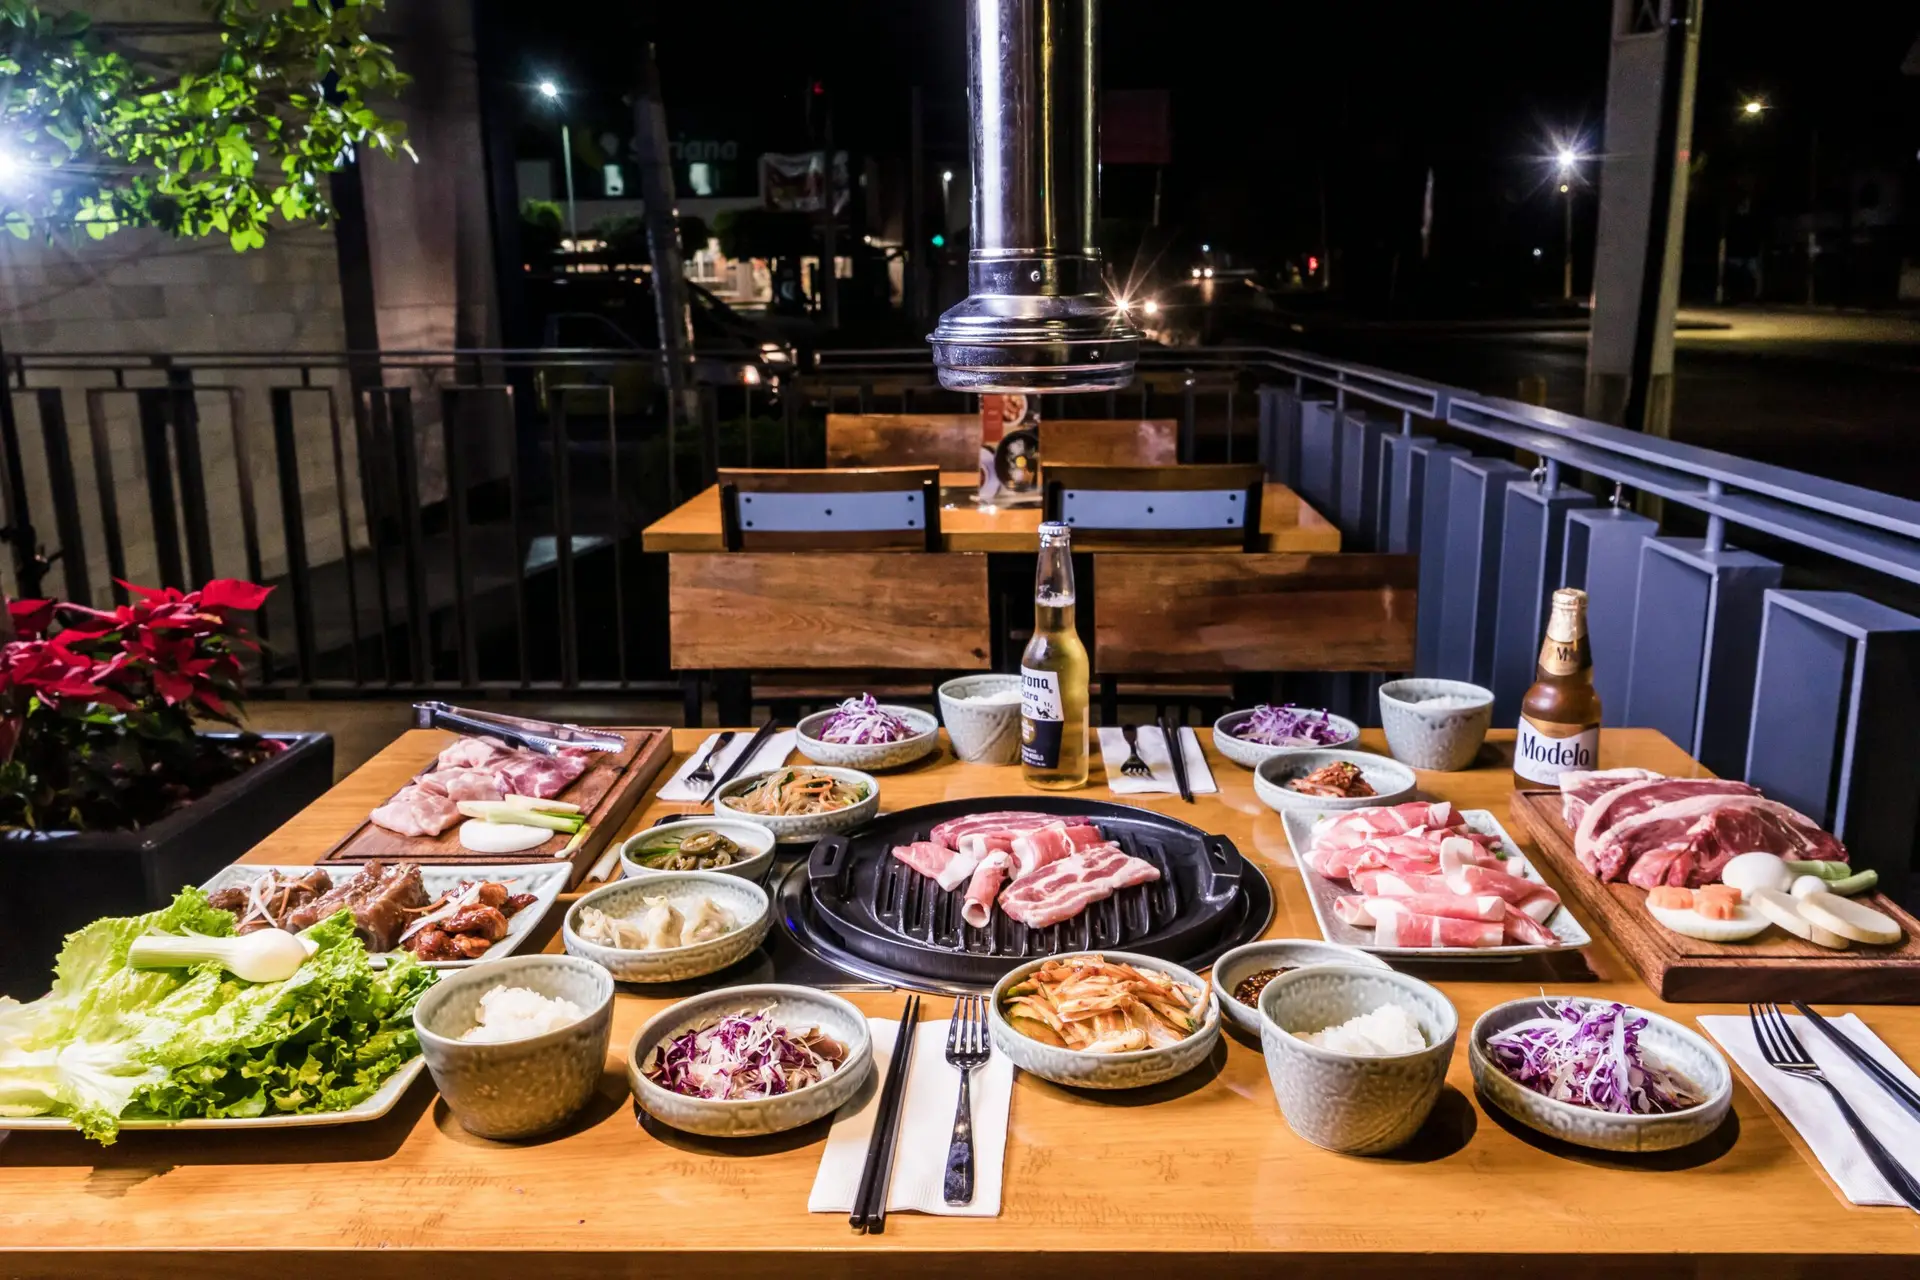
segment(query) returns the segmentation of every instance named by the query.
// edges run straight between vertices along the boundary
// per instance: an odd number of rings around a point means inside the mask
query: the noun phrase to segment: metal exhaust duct
[[[1096,240],[1098,111],[1095,0],[968,0],[973,183],[968,298],[943,314],[930,338],[940,381],[948,389],[981,392],[1057,392],[1119,389],[1132,382],[1140,334],[1107,294]]]

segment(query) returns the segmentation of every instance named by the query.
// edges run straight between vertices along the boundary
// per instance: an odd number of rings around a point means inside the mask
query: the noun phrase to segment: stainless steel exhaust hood
[[[1132,381],[1140,335],[1108,292],[1095,236],[1097,205],[1098,82],[1094,0],[968,0],[973,183],[969,297],[942,315],[930,339],[942,386],[965,391],[1054,392],[1119,389]]]

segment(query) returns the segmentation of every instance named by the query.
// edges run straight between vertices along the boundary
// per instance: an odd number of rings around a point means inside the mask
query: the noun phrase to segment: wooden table
[[[1035,550],[1042,509],[1038,504],[1016,507],[978,507],[959,489],[973,487],[975,474],[942,472],[943,498],[940,519],[945,551],[1028,552]],[[1341,548],[1341,531],[1284,484],[1266,484],[1261,504],[1261,530],[1266,538],[1261,550],[1277,552],[1338,552]],[[718,485],[707,488],[649,526],[642,536],[645,551],[723,551]]]
[[[1344,1158],[1307,1146],[1280,1119],[1258,1048],[1230,1035],[1203,1068],[1141,1096],[1079,1094],[1021,1076],[1012,1103],[1004,1214],[997,1221],[892,1215],[884,1237],[854,1237],[842,1216],[805,1213],[825,1126],[762,1142],[732,1143],[693,1138],[636,1122],[623,1079],[624,1045],[660,1001],[625,988],[617,998],[613,1048],[599,1097],[574,1127],[549,1140],[496,1145],[465,1134],[423,1080],[384,1122],[333,1129],[223,1135],[131,1133],[104,1150],[71,1135],[16,1133],[0,1147],[0,1274],[126,1276],[144,1266],[199,1276],[506,1276],[545,1280],[588,1275],[799,1278],[901,1274],[991,1280],[1017,1275],[1208,1276],[1659,1276],[1920,1275],[1920,1217],[1899,1209],[1852,1209],[1837,1196],[1794,1135],[1736,1073],[1735,1119],[1700,1149],[1634,1161],[1551,1145],[1490,1114],[1472,1097],[1464,1031],[1484,1008],[1539,988],[1496,979],[1441,983],[1459,1011],[1462,1036],[1437,1113],[1409,1149],[1388,1158]],[[1278,818],[1253,798],[1249,773],[1209,752],[1222,792],[1189,806],[1170,796],[1135,799],[1232,838],[1276,888],[1275,936],[1318,936]],[[313,858],[434,753],[444,736],[410,731],[248,857],[295,864]],[[1020,791],[1017,771],[946,762],[883,778],[884,807]],[[1467,774],[1421,774],[1422,790],[1464,806],[1508,810],[1510,732]],[[1661,1005],[1602,940],[1584,954],[1598,980],[1558,985],[1691,1018],[1710,1009]],[[1608,730],[1600,763],[1690,772],[1691,761],[1653,731]],[[1920,1010],[1874,1006],[1858,1011],[1908,1062],[1920,1062]],[[855,1003],[882,1017],[898,1011],[897,994],[854,994]],[[634,824],[690,806],[650,804]],[[705,734],[679,731],[675,748],[684,754]],[[933,999],[927,1017],[945,1020],[950,1002]]]

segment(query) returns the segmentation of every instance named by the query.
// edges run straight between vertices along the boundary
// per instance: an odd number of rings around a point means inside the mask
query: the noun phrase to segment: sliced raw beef
[[[1663,777],[1656,772],[1635,768],[1620,768],[1607,770],[1569,771],[1561,774],[1559,780],[1562,797],[1563,818],[1570,831],[1577,829],[1587,807],[1607,792],[1630,783]]]
[[[1149,863],[1124,853],[1117,844],[1105,844],[1076,852],[1013,883],[1001,896],[999,906],[1012,918],[1032,928],[1043,928],[1074,916],[1094,902],[1105,899],[1121,889],[1159,879],[1161,873]]]
[[[969,881],[961,911],[963,921],[976,928],[985,928],[990,922],[993,905],[1013,866],[1013,856],[1009,853],[996,852],[983,859]]]
[[[1678,778],[1657,776],[1635,781],[1611,789],[1590,803],[1575,831],[1574,846],[1577,858],[1588,870],[1603,880],[1620,879],[1622,866],[1605,860],[1618,850],[1601,850],[1602,838],[1609,830],[1639,815],[1674,801],[1704,796],[1759,795],[1757,789],[1743,782],[1713,778]]]
[[[1502,919],[1505,943],[1511,945],[1557,946],[1561,943],[1557,936],[1540,921],[1522,911],[1514,910],[1508,912]]]
[[[389,801],[372,811],[369,817],[374,824],[403,836],[416,837],[432,837],[440,835],[460,819],[455,802],[443,793],[417,784],[409,784],[398,791]]]
[[[1013,836],[1009,846],[1017,870],[1016,877],[1027,875],[1068,855],[1106,842],[1098,827],[1086,824],[1072,825],[1056,821],[1036,830]]]
[[[1501,922],[1509,912],[1507,903],[1493,895],[1468,896],[1441,893],[1404,896],[1381,896],[1343,895],[1335,900],[1336,915],[1348,924],[1360,927],[1374,927],[1386,916],[1397,911],[1421,915],[1479,922]]]
[[[1663,804],[1618,824],[1601,836],[1594,852],[1599,866],[1626,869],[1628,882],[1644,889],[1662,885],[1700,887],[1715,882],[1727,861],[1740,852],[1767,851],[1790,860],[1846,860],[1847,854],[1841,843],[1806,816],[1781,803],[1750,795],[1700,795]]]
[[[1456,824],[1457,818],[1450,803],[1411,802],[1394,806],[1385,806],[1356,810],[1328,824],[1315,837],[1316,846],[1338,847],[1365,843],[1382,836],[1398,835],[1423,827],[1446,828]]]
[[[1443,859],[1443,880],[1453,892],[1463,894],[1492,894],[1500,897],[1518,912],[1544,923],[1560,905],[1560,898],[1552,888],[1505,871],[1451,859]]]
[[[981,814],[971,814],[949,820],[934,827],[927,837],[933,842],[957,850],[961,848],[960,841],[963,836],[1003,833],[1010,837],[1040,828],[1059,821],[1058,816],[1027,811],[1000,811]]]
[[[473,737],[462,737],[438,754],[437,765],[439,769],[488,768],[516,753],[493,739]]]
[[[1378,913],[1374,942],[1376,946],[1425,949],[1436,948],[1484,948],[1502,945],[1505,938],[1504,921],[1476,921],[1430,915],[1406,910],[1395,906],[1397,899],[1381,898],[1372,900],[1371,910]]]
[[[593,753],[584,749],[563,749],[557,756],[549,757],[533,752],[514,752],[512,758],[499,764],[494,770],[503,792],[542,799],[555,798],[588,769]]]
[[[1402,897],[1423,893],[1447,893],[1455,891],[1442,874],[1399,872],[1376,868],[1363,868],[1355,872],[1351,878],[1354,887],[1366,896],[1389,896]]]

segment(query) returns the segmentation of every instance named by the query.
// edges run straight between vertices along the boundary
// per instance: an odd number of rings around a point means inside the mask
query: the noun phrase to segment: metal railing
[[[57,548],[46,590],[96,603],[125,596],[112,578],[184,584],[232,574],[282,585],[262,622],[272,649],[262,681],[290,692],[668,690],[662,557],[641,553],[641,530],[710,483],[720,465],[821,465],[827,412],[971,412],[975,399],[939,389],[925,349],[824,351],[804,369],[716,362],[674,403],[657,353],[566,350],[240,355],[225,353],[10,356],[30,510],[6,512],[51,532]],[[1346,546],[1420,556],[1418,670],[1489,684],[1508,723],[1531,674],[1548,591],[1567,582],[1590,590],[1596,663],[1610,722],[1655,725],[1716,771],[1745,776],[1868,845],[1886,874],[1909,868],[1920,806],[1920,621],[1899,609],[1920,582],[1920,503],[1457,388],[1291,350],[1239,348],[1146,352],[1130,389],[1047,398],[1048,418],[1173,417],[1183,461],[1258,460],[1342,528]],[[1356,676],[1327,696],[1370,704],[1371,682]],[[1620,501],[1629,493],[1664,501],[1658,521]]]

